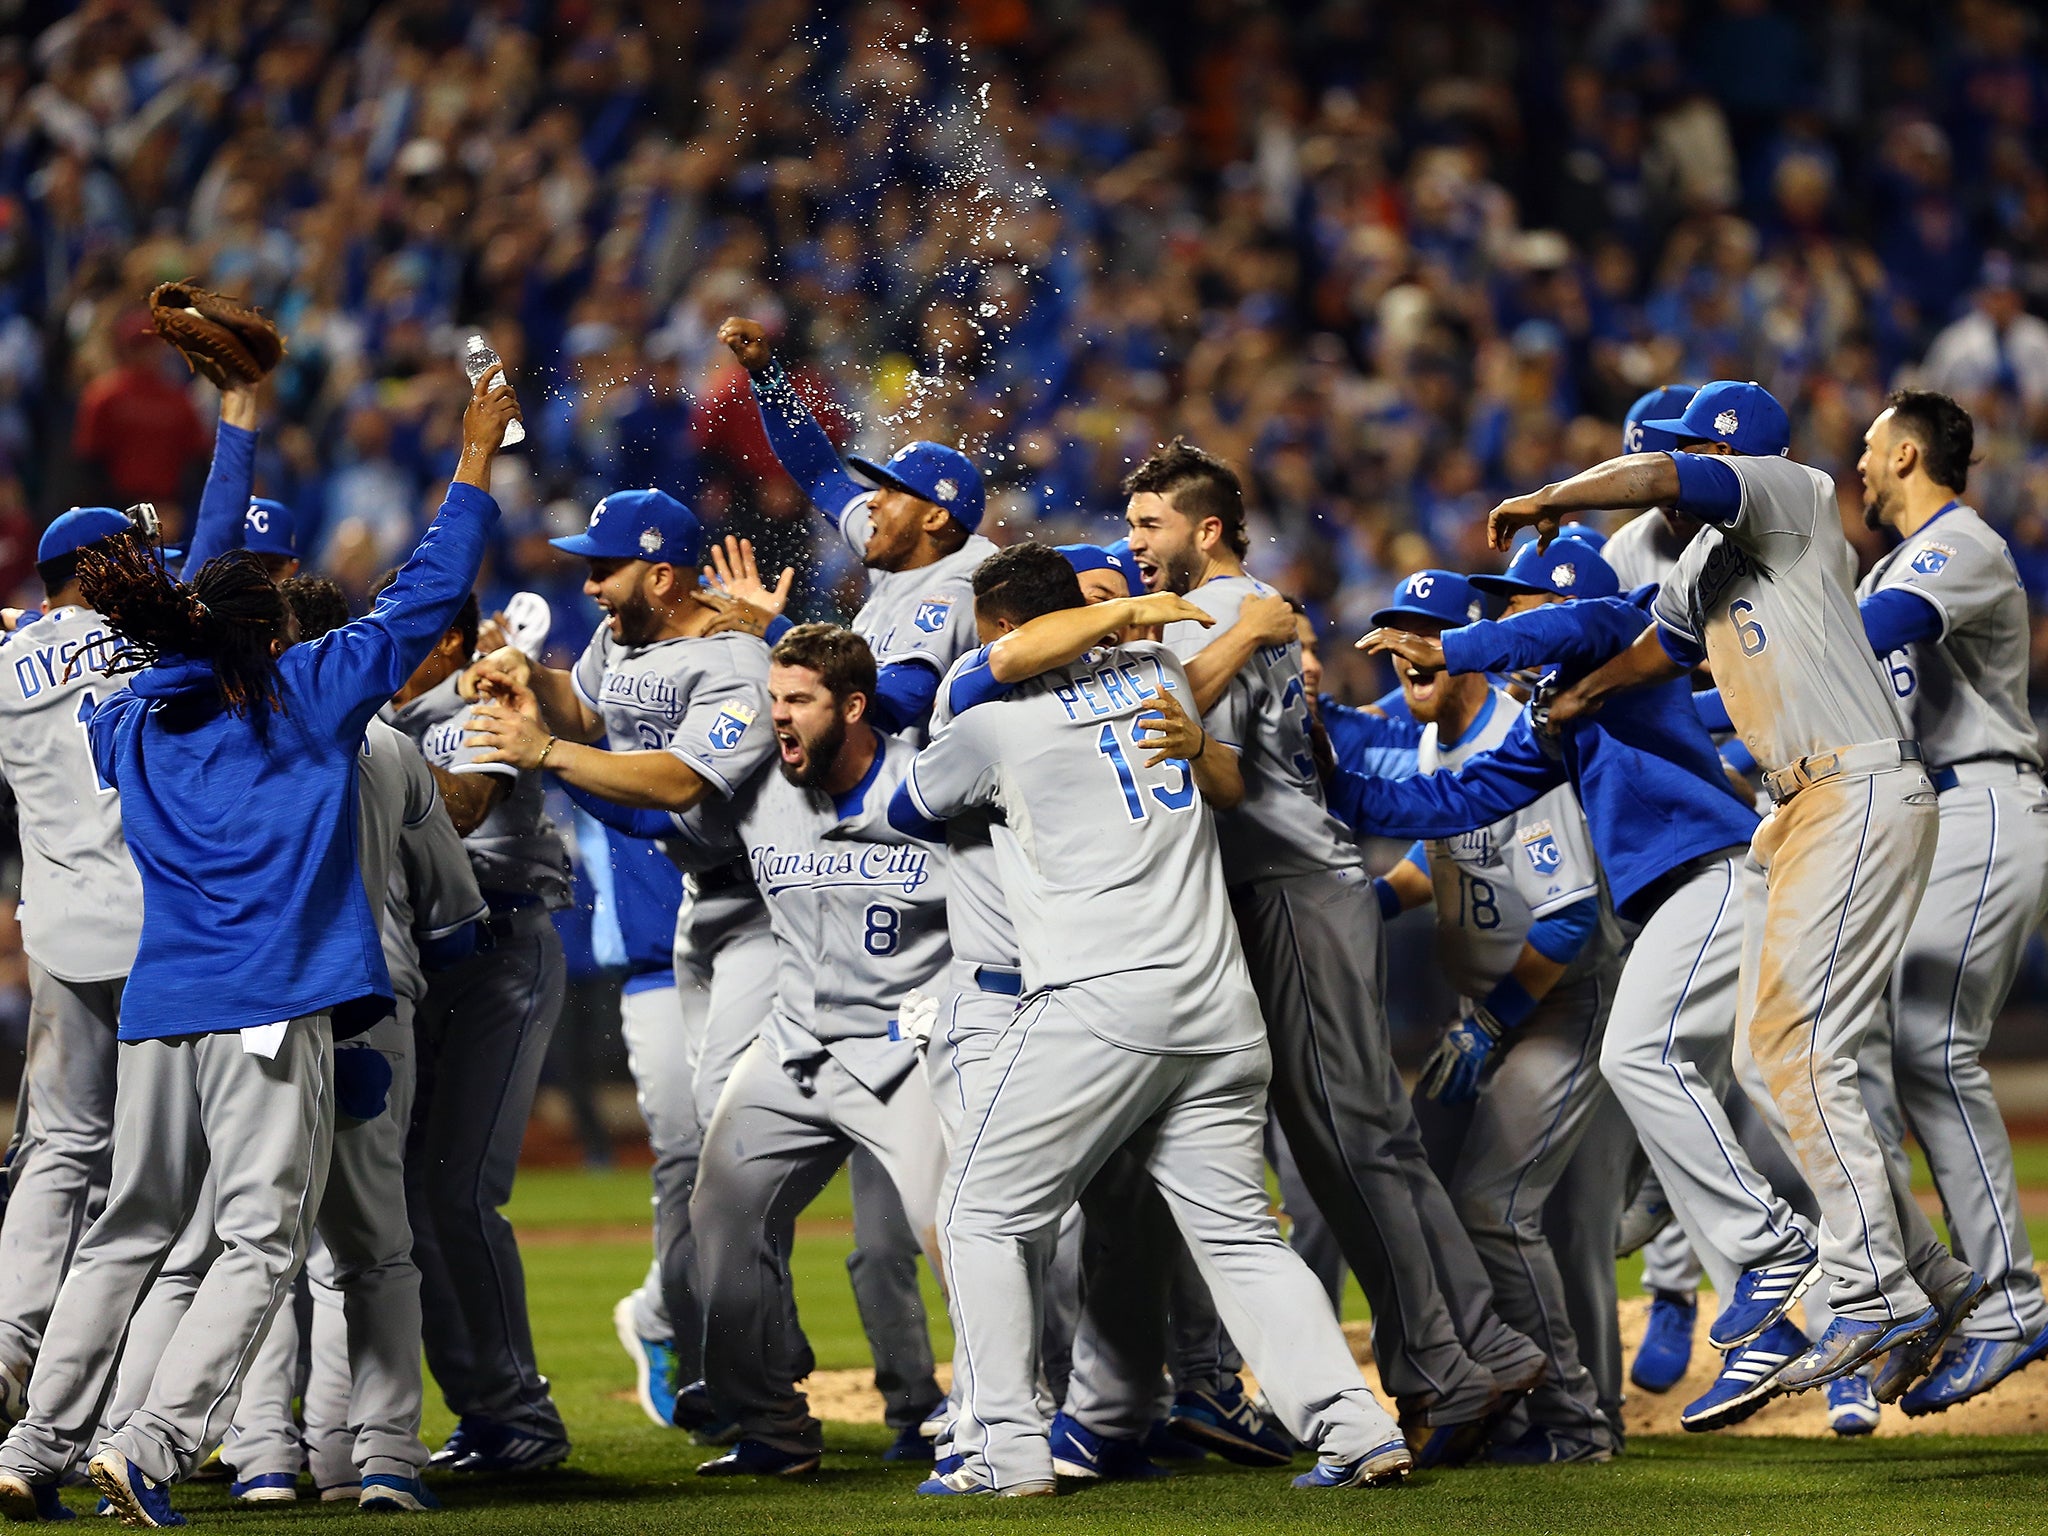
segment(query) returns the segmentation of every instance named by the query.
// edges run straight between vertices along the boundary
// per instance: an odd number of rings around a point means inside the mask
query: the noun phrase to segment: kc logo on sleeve
[[[749,727],[757,717],[759,711],[746,704],[734,703],[723,706],[714,718],[707,733],[711,746],[721,751],[730,751],[740,743]]]
[[[1550,823],[1545,819],[1520,830],[1518,836],[1533,869],[1539,874],[1551,874],[1559,868],[1562,857]]]
[[[932,597],[921,600],[916,610],[913,621],[918,630],[928,633],[937,634],[945,628],[954,604],[953,598]]]
[[[1929,542],[1916,552],[1910,562],[1910,568],[1919,574],[1931,576],[1941,572],[1957,552],[1952,546],[1936,542]]]

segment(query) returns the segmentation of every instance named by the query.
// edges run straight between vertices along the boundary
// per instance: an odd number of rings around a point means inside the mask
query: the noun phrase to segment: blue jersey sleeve
[[[1860,601],[1859,607],[1868,640],[1876,654],[1884,655],[1910,644],[1935,641],[1941,637],[1943,624],[1940,612],[1925,597],[1905,587],[1891,587],[1874,593]]]
[[[557,777],[556,781],[571,802],[605,826],[637,839],[656,840],[673,835],[675,829],[669,813],[650,809],[638,809],[622,806]]]
[[[304,674],[290,707],[309,710],[342,741],[351,745],[359,738],[370,716],[398,690],[447,630],[473,586],[501,510],[486,492],[460,482],[451,484],[446,498],[416,549],[366,615],[286,654]]]
[[[892,795],[887,810],[888,823],[897,831],[918,841],[943,844],[947,841],[944,823],[930,819],[920,812],[913,798],[907,780],[898,785]]]
[[[1441,638],[1447,667],[1453,673],[1506,673],[1551,665],[1589,671],[1630,647],[1651,622],[1641,607],[1626,598],[1613,597],[1548,604],[1501,620],[1483,621],[1446,631]]]
[[[984,645],[954,674],[948,688],[947,704],[949,715],[956,717],[977,706],[1004,698],[1013,691],[1013,685],[1001,682],[994,676],[990,663],[991,646]]]
[[[182,571],[195,577],[207,561],[228,550],[240,547],[252,492],[257,433],[223,423],[219,424],[209,473],[200,498]]]
[[[923,661],[903,661],[884,666],[879,670],[876,693],[869,707],[874,723],[886,732],[897,733],[915,727],[921,727],[929,720],[940,682],[939,674]]]
[[[1568,965],[1576,958],[1594,931],[1600,916],[1599,898],[1592,895],[1535,922],[1527,933],[1525,942],[1555,964]]]
[[[1740,515],[1742,496],[1742,483],[1732,467],[1715,455],[1671,452],[1669,456],[1677,468],[1680,487],[1676,508],[1723,527],[1734,524]]]
[[[1487,825],[1530,804],[1567,779],[1562,760],[1552,758],[1536,740],[1524,714],[1495,749],[1470,759],[1454,773],[1436,772],[1399,780],[1362,776],[1340,768],[1327,787],[1330,810],[1361,835],[1421,838],[1452,836]]]
[[[1697,691],[1692,694],[1692,703],[1703,727],[1711,732],[1733,731],[1732,722],[1718,688]]]
[[[752,386],[769,443],[779,463],[804,490],[814,506],[838,524],[849,504],[869,491],[846,471],[835,449],[779,363],[774,362],[752,378]]]

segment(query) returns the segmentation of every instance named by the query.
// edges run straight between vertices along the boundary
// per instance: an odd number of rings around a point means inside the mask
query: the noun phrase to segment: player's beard
[[[1864,525],[1869,530],[1878,531],[1887,526],[1887,514],[1892,493],[1889,488],[1881,488],[1866,497],[1862,513]]]
[[[614,608],[613,613],[618,625],[618,636],[620,643],[628,647],[637,647],[652,643],[658,632],[658,620],[653,606],[641,592],[636,591]]]
[[[806,738],[800,731],[796,733],[804,751],[804,762],[800,765],[794,765],[778,757],[778,767],[787,781],[800,788],[817,788],[828,776],[846,739],[846,721],[835,717],[831,727],[817,739]]]
[[[1191,545],[1158,562],[1162,591],[1184,595],[1196,586],[1202,560],[1199,552]]]

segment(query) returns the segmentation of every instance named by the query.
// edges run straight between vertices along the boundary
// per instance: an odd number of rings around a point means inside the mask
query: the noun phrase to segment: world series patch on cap
[[[653,488],[613,491],[594,506],[585,533],[549,540],[551,545],[571,554],[594,559],[627,559],[694,567],[702,557],[702,525],[689,508],[665,492]]]

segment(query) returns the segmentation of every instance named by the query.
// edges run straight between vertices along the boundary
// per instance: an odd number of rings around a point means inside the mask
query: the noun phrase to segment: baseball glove
[[[158,334],[187,360],[188,366],[224,390],[257,383],[277,365],[286,349],[283,335],[258,309],[186,281],[158,284],[149,297],[152,320]]]

